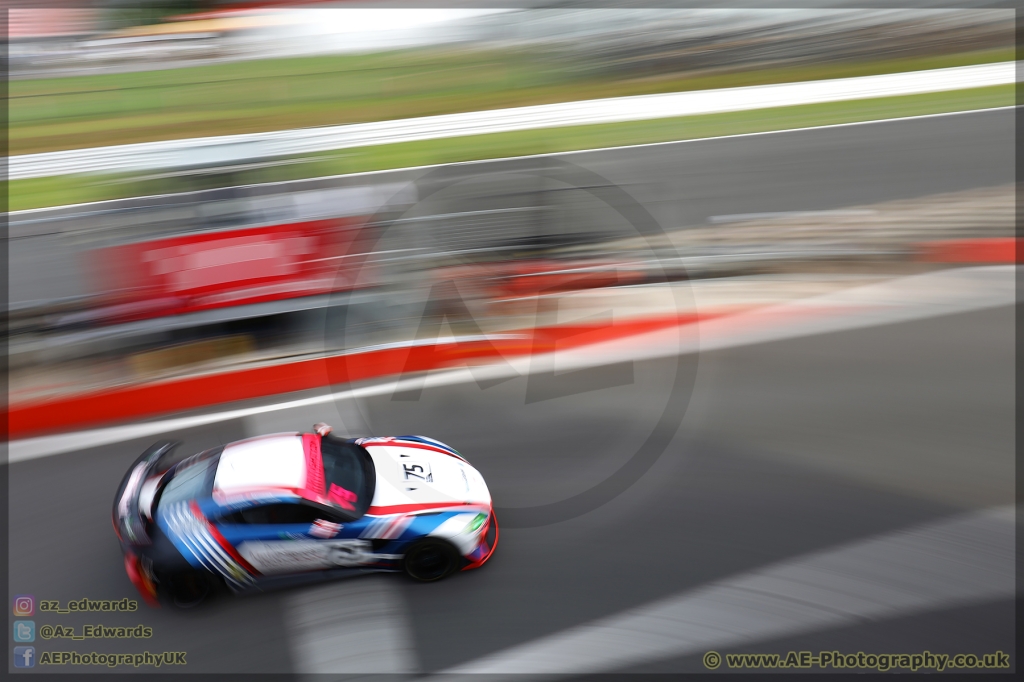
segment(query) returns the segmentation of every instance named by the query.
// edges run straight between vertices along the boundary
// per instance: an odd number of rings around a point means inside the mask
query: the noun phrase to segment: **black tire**
[[[412,578],[420,582],[433,582],[444,578],[457,571],[463,559],[456,548],[446,541],[438,539],[424,539],[413,544],[406,553],[403,562],[404,571]]]
[[[197,607],[208,602],[219,592],[221,587],[213,576],[196,571],[183,571],[161,576],[158,586],[159,591],[166,601],[175,608],[188,609]]]

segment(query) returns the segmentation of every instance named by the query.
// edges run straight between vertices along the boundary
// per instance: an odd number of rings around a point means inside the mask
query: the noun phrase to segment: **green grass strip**
[[[542,129],[442,139],[348,149],[314,155],[309,162],[244,171],[233,176],[232,183],[249,184],[437,164],[713,137],[1009,106],[1014,104],[1014,84],[964,90],[787,107],[634,122]],[[62,176],[9,182],[11,210],[17,210],[196,189],[197,176],[145,181],[111,177]]]
[[[344,55],[247,61],[166,70],[13,81],[9,83],[9,142],[11,155],[169,139],[177,139],[395,119],[588,99],[861,76],[1014,60],[1013,47],[953,54],[856,62],[825,62],[806,65],[696,73],[626,73],[609,69],[594,72],[570,61],[523,51],[404,51],[367,55]]]

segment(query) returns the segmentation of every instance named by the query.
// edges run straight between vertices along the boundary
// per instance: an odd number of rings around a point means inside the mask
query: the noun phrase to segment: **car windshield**
[[[159,504],[164,505],[182,501],[188,501],[211,493],[216,466],[223,448],[217,448],[202,452],[182,461],[174,467],[169,480],[163,487],[158,499]]]
[[[327,436],[322,438],[321,449],[324,468],[324,484],[328,500],[348,513],[359,517],[366,513],[375,490],[375,472],[370,455],[365,449],[351,441]]]

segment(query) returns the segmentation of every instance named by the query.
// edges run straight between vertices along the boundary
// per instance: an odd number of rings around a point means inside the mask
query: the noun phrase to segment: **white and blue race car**
[[[149,605],[166,601],[181,607],[196,605],[221,588],[237,593],[332,578],[361,572],[402,571],[419,581],[436,581],[457,571],[481,567],[493,554],[499,537],[490,494],[481,474],[454,449],[438,441],[420,436],[345,439],[332,436],[328,425],[317,424],[313,433],[280,433],[238,441],[181,459],[172,456],[177,443],[156,443],[137,460],[121,482],[114,502],[113,523],[124,553],[127,573]]]

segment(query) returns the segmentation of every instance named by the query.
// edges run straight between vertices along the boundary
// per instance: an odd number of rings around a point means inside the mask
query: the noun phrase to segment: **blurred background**
[[[189,651],[189,670],[212,672],[487,672],[556,659],[568,672],[703,672],[698,644],[739,651],[751,641],[786,650],[989,652],[1014,648],[1012,506],[1014,498],[1015,13],[994,3],[970,9],[593,8],[576,2],[446,3],[443,9],[381,2],[82,1],[46,7],[17,2],[10,11],[9,372],[11,590],[50,599],[133,596],[108,520],[110,496],[129,464],[161,433],[185,440],[184,452],[325,420],[348,436],[421,433],[458,447],[487,478],[502,524],[502,544],[489,566],[435,586],[362,580],[217,604],[202,616],[146,612],[160,650]],[[659,604],[643,628],[628,619],[612,640],[586,640],[589,623]],[[679,595],[740,580],[743,599],[693,603]],[[631,632],[657,630],[671,643],[645,660]],[[1004,510],[950,530],[913,530],[993,507]],[[806,571],[807,554],[854,547],[824,568]],[[515,648],[570,629],[585,640],[557,639],[549,650]],[[72,530],[59,544],[41,539],[39,528]],[[470,663],[501,652],[494,668]],[[789,581],[764,579],[770,565]],[[385,646],[367,650],[363,631]]]
[[[773,216],[744,201],[744,178],[717,177],[735,188],[735,203],[711,202],[698,186],[710,178],[666,177],[642,163],[614,178],[630,193],[652,196],[660,235],[643,235],[594,197],[594,189],[545,179],[544,163],[511,182],[499,164],[479,164],[474,183],[424,201],[421,175],[408,170],[366,176],[366,171],[717,135],[1009,102],[1007,87],[968,89],[932,101],[868,99],[823,108],[781,109],[603,125],[391,143],[384,133],[372,143],[300,154],[239,137],[216,145],[199,138],[398,119],[596,98],[825,79],[1011,60],[1014,30],[1007,12],[996,10],[660,10],[528,8],[387,9],[369,4],[184,2],[174,3],[80,2],[57,8],[16,7],[11,13],[11,154],[42,166],[11,183],[11,398],[16,403],[63,393],[150,380],[208,367],[340,350],[323,332],[324,306],[351,305],[373,311],[381,330],[342,345],[407,340],[420,322],[422,285],[457,272],[475,306],[478,323],[493,330],[525,324],[503,301],[555,286],[563,290],[813,270],[860,274],[922,268],[922,242],[940,238],[1013,236],[1010,185],[945,196],[941,227],[925,217],[938,210],[933,198],[899,204],[860,200],[852,213],[799,215],[801,210],[838,208],[806,195]],[[93,161],[89,148],[180,139],[174,148],[125,149]],[[583,268],[591,275],[537,276],[546,270],[565,273]],[[408,298],[409,306],[381,306]]]

